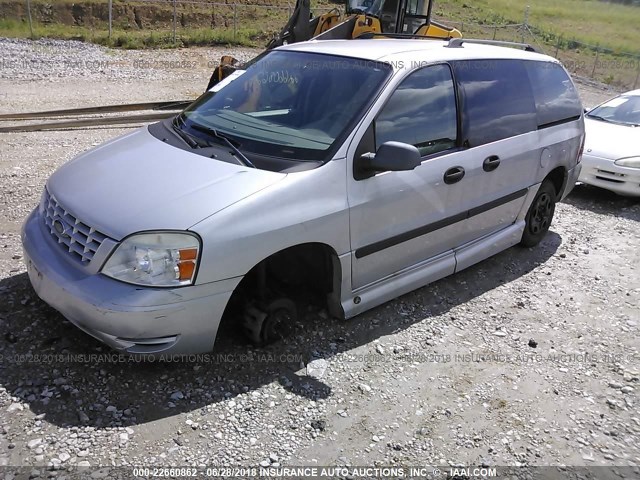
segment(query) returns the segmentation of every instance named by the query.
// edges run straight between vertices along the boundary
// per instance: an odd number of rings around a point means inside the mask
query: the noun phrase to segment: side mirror
[[[360,158],[356,159],[356,179],[363,179],[373,176],[376,172],[387,171],[405,171],[412,170],[421,164],[421,156],[418,149],[415,146],[400,142],[390,141],[381,145],[375,154],[371,153],[363,154]]]

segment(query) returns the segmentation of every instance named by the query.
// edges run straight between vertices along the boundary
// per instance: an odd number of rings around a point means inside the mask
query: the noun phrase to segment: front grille
[[[621,184],[619,183],[625,183],[625,181],[621,180],[614,179],[606,177],[596,175],[596,178],[600,180]]]
[[[601,169],[596,169],[595,177],[600,180],[606,181],[619,184],[621,183],[625,183],[624,179],[627,175],[619,173]]]
[[[46,226],[55,240],[75,258],[85,264],[89,263],[100,246],[107,236],[82,222],[68,211],[63,208],[45,187],[44,195],[42,201],[44,209],[44,221]]]
[[[601,174],[605,174],[613,176],[623,178],[627,176],[624,174],[610,171],[601,169],[597,169],[597,172]]]

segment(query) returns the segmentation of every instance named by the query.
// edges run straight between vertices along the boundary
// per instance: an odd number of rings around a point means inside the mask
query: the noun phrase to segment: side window
[[[456,146],[457,132],[457,121],[455,93],[451,71],[448,65],[434,65],[415,71],[402,81],[377,117],[375,123],[376,151],[379,146],[388,141],[397,141],[414,145],[418,148],[422,156],[430,155]]]
[[[582,105],[578,94],[566,71],[559,64],[548,62],[526,61],[525,65],[530,80],[537,109],[538,123],[539,129],[566,121],[574,120],[582,114]]]
[[[461,93],[462,100],[463,136],[465,146],[474,147],[529,132],[537,129],[536,111],[528,76],[522,61],[516,60],[471,60],[455,62],[454,70]]]

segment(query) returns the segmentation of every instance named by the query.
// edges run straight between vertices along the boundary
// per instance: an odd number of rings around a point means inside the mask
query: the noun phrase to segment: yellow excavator
[[[316,17],[311,16],[310,0],[297,0],[295,9],[283,29],[267,44],[266,51],[282,45],[309,40],[353,39],[366,37],[435,38],[461,38],[461,32],[431,20],[432,11],[434,0],[346,0],[344,17],[337,8]],[[261,55],[242,65],[232,56],[223,56],[219,65],[212,74],[207,90],[237,69],[243,69],[262,56]]]

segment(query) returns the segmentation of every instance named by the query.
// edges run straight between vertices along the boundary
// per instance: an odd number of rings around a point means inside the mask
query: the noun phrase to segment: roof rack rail
[[[491,45],[498,46],[515,47],[522,48],[526,51],[534,52],[539,53],[543,53],[541,50],[530,44],[506,41],[475,39],[457,38],[453,38],[449,40],[447,47],[452,48],[458,48],[462,47],[464,43],[481,44]]]
[[[434,39],[444,41],[450,40],[454,37],[442,37],[423,35],[412,34],[396,33],[385,33],[369,32],[365,32],[354,38],[357,39],[370,39],[378,37],[394,38],[399,39],[410,39],[414,38],[423,39]]]

